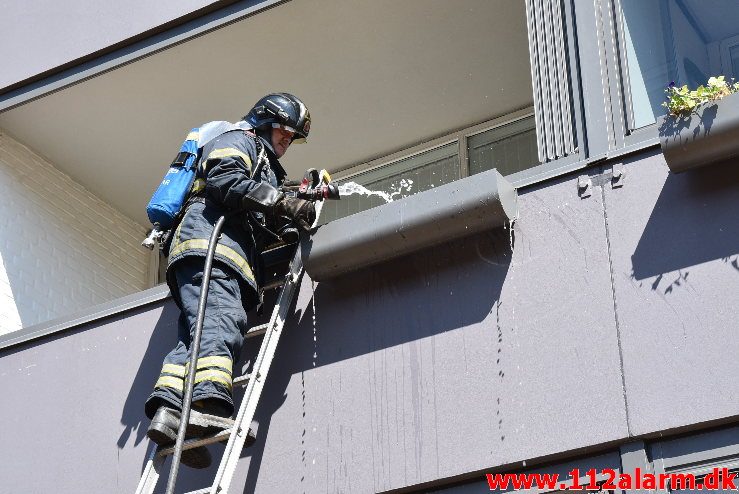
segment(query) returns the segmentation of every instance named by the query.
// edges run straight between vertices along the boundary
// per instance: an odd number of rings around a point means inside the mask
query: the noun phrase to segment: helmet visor
[[[270,125],[274,128],[283,129],[293,133],[293,137],[291,143],[306,143],[306,137],[302,133],[298,132],[295,128],[285,125],[278,123],[273,123]]]

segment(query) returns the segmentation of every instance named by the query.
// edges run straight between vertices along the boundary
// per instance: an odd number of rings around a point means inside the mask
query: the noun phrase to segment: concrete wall
[[[626,160],[626,185],[613,189],[606,169],[593,169],[594,194],[580,199],[575,176],[565,176],[520,192],[520,216],[512,236],[504,229],[464,239],[318,285],[305,277],[257,414],[257,444],[245,453],[237,470],[233,492],[378,492],[483,471],[507,464],[511,470],[545,457],[563,457],[589,450],[607,452],[633,437],[675,433],[677,429],[739,421],[739,405],[732,394],[736,372],[739,270],[739,226],[734,218],[739,202],[739,175],[733,164],[672,176],[658,152]],[[0,477],[10,492],[92,492],[87,486],[107,485],[107,492],[132,492],[143,465],[146,446],[142,405],[159,370],[161,358],[174,342],[176,310],[170,302],[143,308],[50,337],[0,351],[0,385],[6,405],[1,409],[0,434],[15,453],[0,465]],[[179,484],[184,491],[205,486],[216,467],[204,473],[184,469]],[[485,492],[482,483],[443,492]],[[611,465],[618,461],[610,452],[598,465]],[[252,342],[243,357],[249,361],[257,350]],[[79,459],[95,457],[94,470]]]
[[[145,229],[127,218],[53,167],[51,163],[0,131],[0,196],[4,199],[0,211],[0,321],[0,334],[5,333],[84,309],[147,288],[150,254],[138,245],[145,234]]]
[[[175,2],[152,2],[141,0],[122,2],[99,2],[92,0],[67,0],[63,2],[43,1],[26,2],[21,0],[3,2],[3,18],[14,20],[5,24],[0,32],[0,65],[4,68],[0,75],[0,89],[103,49],[178,18],[218,2],[211,0],[182,0]]]

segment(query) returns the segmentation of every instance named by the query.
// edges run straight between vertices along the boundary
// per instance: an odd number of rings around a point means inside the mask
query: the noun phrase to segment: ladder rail
[[[289,270],[275,305],[269,323],[251,328],[245,336],[248,338],[263,335],[263,340],[251,373],[235,379],[234,384],[248,384],[233,427],[211,437],[185,441],[186,448],[223,441],[228,437],[228,441],[215,478],[211,487],[196,490],[189,494],[227,494],[242,450],[247,439],[250,425],[253,420],[264,386],[267,375],[272,363],[289,311],[303,275],[302,249],[299,243],[289,266]],[[153,494],[164,463],[167,456],[174,452],[175,446],[165,448],[153,446],[152,450],[137,487],[136,494]],[[324,201],[319,201],[315,203],[316,217],[313,228],[318,224]]]
[[[243,448],[248,430],[254,417],[267,375],[271,365],[290,308],[304,271],[301,246],[299,243],[289,267],[289,271],[264,334],[261,348],[252,370],[245,393],[234,426],[234,432],[231,436],[226,447],[213,484],[210,490],[210,494],[227,494],[240,456],[240,452]],[[319,201],[314,204],[316,214],[313,229],[318,225],[322,209],[326,201]]]
[[[153,443],[149,454],[149,458],[143,472],[139,483],[134,494],[149,494],[153,493],[159,478],[161,470],[166,458],[158,454],[159,448]]]
[[[263,342],[251,373],[249,381],[234,427],[234,433],[230,438],[210,492],[214,494],[223,494],[227,493],[248,432],[248,427],[253,420],[264,385],[270,367],[295,293],[302,275],[303,267],[300,247],[298,248],[291,264],[287,280],[281,292],[264,336]]]
[[[211,487],[196,492],[211,492],[226,493],[232,479],[235,468],[247,438],[250,425],[253,419],[264,386],[264,382],[270,367],[291,305],[303,271],[301,252],[299,246],[290,265],[290,269],[272,313],[269,323],[252,328],[246,337],[264,335],[260,350],[251,372],[234,380],[234,384],[247,385],[237,417],[232,428],[224,431],[210,438],[192,439],[185,442],[187,448],[228,440],[215,480]],[[174,452],[174,446],[160,447],[155,446],[150,454],[135,494],[153,494],[157,484],[166,457]]]

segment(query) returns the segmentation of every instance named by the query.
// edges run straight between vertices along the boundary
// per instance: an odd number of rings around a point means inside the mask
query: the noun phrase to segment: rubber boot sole
[[[160,407],[157,411],[147,431],[147,436],[159,446],[172,446],[176,441],[179,424],[180,415],[179,411],[164,407]],[[181,457],[181,463],[192,468],[199,469],[203,469],[209,467],[212,462],[212,458],[209,452],[205,446],[199,446],[191,449],[183,450]],[[192,434],[186,434],[186,438],[199,437]]]
[[[175,444],[181,413],[177,410],[166,407],[160,407],[152,420],[146,435],[159,446],[170,446]],[[213,435],[228,429],[234,426],[234,420],[202,413],[195,410],[191,410],[190,416],[185,438],[189,439]],[[212,460],[210,453],[204,445],[190,450],[183,450],[181,459],[182,463],[193,468],[207,468]],[[251,447],[256,441],[256,436],[251,427],[247,433],[244,448]]]

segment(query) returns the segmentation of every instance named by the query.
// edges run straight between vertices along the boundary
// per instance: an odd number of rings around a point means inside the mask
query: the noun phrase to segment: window
[[[406,151],[407,155],[398,159],[381,159],[368,165],[360,166],[366,170],[347,173],[337,179],[340,184],[355,182],[370,190],[383,192],[395,200],[457,180],[463,177],[496,168],[504,176],[538,165],[536,132],[534,119],[530,109],[481,124],[444,137],[435,145],[428,145]],[[384,204],[386,200],[378,195],[370,196],[355,194],[342,197],[341,201],[330,201],[324,207],[320,220],[324,223]]]
[[[739,36],[734,36],[721,42],[721,47],[722,65],[731,69],[734,78],[739,79]]]
[[[528,117],[469,137],[467,141],[468,148],[469,174],[473,174],[495,168],[504,176],[529,168],[533,165],[538,163],[537,150],[537,144],[534,121],[533,117]]]
[[[376,190],[397,190],[402,198],[412,192],[419,192],[459,179],[459,164],[458,147],[456,143],[451,143],[441,147],[427,151],[392,164],[381,169],[372,171],[364,174],[363,179],[369,189]],[[401,191],[399,184],[402,179],[412,180],[412,188],[408,191]]]
[[[355,182],[372,191],[383,191],[394,199],[398,199],[459,179],[460,175],[458,148],[457,142],[452,142],[436,148],[375,168],[363,173],[352,175],[339,181],[339,183]],[[323,223],[381,205],[387,202],[379,196],[367,196],[356,194],[344,197],[339,201],[328,202],[324,208],[321,219]],[[406,181],[401,185],[401,179]]]
[[[685,84],[692,88],[705,84],[710,76],[725,75],[727,79],[739,77],[739,25],[736,21],[739,16],[739,2],[732,0],[619,0],[623,18],[622,33],[625,50],[626,98],[626,109],[630,130],[650,125],[667,112],[662,104],[665,100],[664,88],[673,81],[678,85]]]
[[[721,482],[716,485],[716,469],[720,470],[725,468],[731,474],[739,472],[739,442],[738,438],[739,428],[734,427],[668,440],[656,442],[650,445],[656,475],[665,474],[676,474],[678,477],[671,478],[666,493],[696,493],[710,488],[715,492],[730,492],[721,488]],[[695,486],[685,476],[695,478]]]

